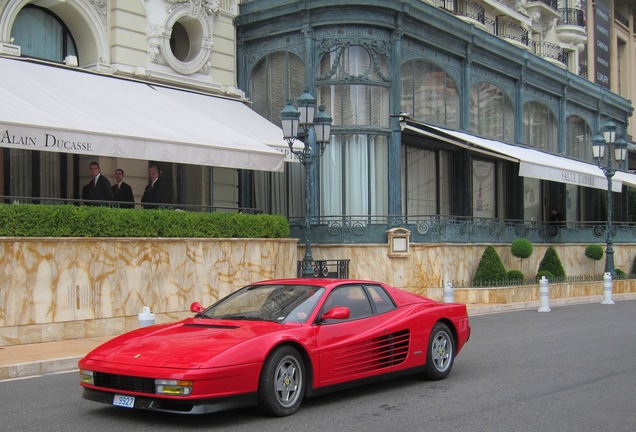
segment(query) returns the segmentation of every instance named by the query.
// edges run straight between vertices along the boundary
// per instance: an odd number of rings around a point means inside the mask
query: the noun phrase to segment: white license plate
[[[134,408],[135,397],[120,395],[115,395],[113,401],[113,405],[116,406],[131,408]]]

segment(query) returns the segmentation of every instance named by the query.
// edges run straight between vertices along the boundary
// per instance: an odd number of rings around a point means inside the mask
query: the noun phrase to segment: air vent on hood
[[[182,325],[185,327],[207,328],[216,329],[236,329],[240,326],[228,325],[208,324],[196,323],[189,323]]]

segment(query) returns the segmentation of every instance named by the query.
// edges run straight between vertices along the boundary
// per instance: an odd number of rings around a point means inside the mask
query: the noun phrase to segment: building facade
[[[138,203],[147,184],[148,164],[159,163],[162,176],[170,185],[170,202],[192,210],[239,207],[239,168],[254,156],[253,169],[282,169],[284,162],[279,150],[272,156],[262,143],[283,145],[279,129],[263,119],[253,118],[253,132],[243,130],[240,116],[253,114],[243,92],[237,88],[235,31],[232,21],[238,10],[237,0],[176,1],[112,0],[1,0],[0,5],[0,53],[7,66],[0,70],[5,103],[14,102],[0,117],[0,189],[7,202],[29,202],[33,198],[48,202],[74,202],[80,198],[82,187],[89,182],[89,162],[100,163],[102,174],[113,180],[115,169],[122,168]],[[50,131],[77,133],[66,142],[85,142],[92,145],[93,152],[74,149],[57,151],[33,150],[19,141],[37,141],[36,132],[46,133],[37,143],[54,134]],[[261,162],[260,155],[280,160],[276,167]],[[57,102],[67,98],[76,111]],[[110,152],[97,149],[97,142],[111,148]],[[134,155],[128,151],[148,147]],[[213,147],[197,153],[197,147]],[[39,95],[29,94],[38,87]],[[31,76],[37,84],[28,83]]]
[[[634,70],[633,61],[624,57],[633,51],[633,29],[630,19],[618,19],[618,8],[632,18],[631,6],[603,1],[454,1],[431,0],[346,2],[320,1],[277,1],[274,8],[268,0],[242,1],[237,19],[239,82],[261,114],[275,122],[287,100],[294,100],[308,87],[333,116],[332,139],[313,176],[318,192],[312,197],[318,240],[327,243],[382,242],[389,227],[407,226],[417,241],[506,241],[522,234],[537,240],[550,240],[559,230],[544,230],[553,210],[563,216],[559,220],[571,228],[559,242],[587,238],[579,228],[607,219],[607,179],[592,159],[592,139],[609,120],[618,125],[619,136],[630,141],[632,75],[617,70]],[[253,205],[290,215],[293,223],[298,213],[287,197],[303,195],[299,184],[286,174],[258,173],[256,183],[267,189]],[[615,219],[628,221],[628,187],[635,186],[633,175],[625,173],[613,178]],[[494,233],[484,236],[469,234],[485,224]],[[529,155],[516,154],[519,147],[532,150]]]
[[[156,110],[148,106],[129,107],[134,96],[122,97],[116,105],[135,119],[141,112],[156,113],[154,130],[165,139],[147,140],[151,149],[197,128],[230,142],[233,138],[218,132],[223,126],[233,128],[235,134],[263,135],[244,111],[215,113],[194,94],[245,103],[278,126],[283,105],[309,88],[333,118],[332,139],[312,174],[316,240],[326,243],[385,243],[388,229],[400,226],[411,229],[414,242],[508,241],[522,235],[537,241],[596,241],[607,212],[607,182],[592,160],[591,140],[609,119],[618,125],[619,135],[632,145],[632,100],[636,97],[633,2],[572,0],[511,1],[503,0],[392,0],[356,2],[273,0],[33,0],[1,0],[0,5],[0,51],[5,59],[20,59],[166,89],[185,89],[189,94]],[[15,144],[19,135],[9,133],[8,111],[1,119],[0,186],[6,201],[39,199],[75,202],[88,178],[88,164],[95,159],[109,178],[122,167],[138,201],[147,182],[148,163],[160,161],[163,176],[170,184],[172,203],[186,209],[244,208],[289,216],[294,228],[301,229],[306,200],[302,166],[287,155],[283,170],[241,163],[251,153],[231,154],[221,162],[181,162],[182,152],[159,149],[146,158],[112,153],[95,154],[26,150]],[[636,185],[632,174],[620,172],[613,180],[615,220],[629,223],[629,187]],[[569,230],[553,230],[548,224],[552,209],[560,213]],[[105,89],[83,111],[90,112],[110,103]],[[284,146],[284,141],[275,137],[263,141]],[[185,127],[194,115],[202,120]],[[4,76],[6,90],[12,77]]]

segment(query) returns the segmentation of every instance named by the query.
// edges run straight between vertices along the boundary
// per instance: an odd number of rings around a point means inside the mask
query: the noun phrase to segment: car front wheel
[[[446,324],[437,322],[434,326],[430,336],[427,351],[425,370],[423,374],[418,374],[418,378],[433,380],[441,380],[446,378],[449,374],[452,368],[454,360],[454,339],[452,333]]]
[[[281,417],[293,414],[299,408],[304,396],[305,388],[305,367],[301,356],[297,350],[290,346],[283,346],[271,353],[264,362],[259,381],[258,394],[258,407],[261,412],[268,415]]]

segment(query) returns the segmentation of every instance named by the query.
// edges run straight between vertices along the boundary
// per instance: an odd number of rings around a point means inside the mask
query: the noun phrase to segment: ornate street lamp
[[[290,100],[280,113],[284,138],[287,142],[291,152],[295,155],[303,166],[305,171],[305,178],[306,194],[305,201],[306,205],[305,218],[305,252],[302,275],[306,279],[314,276],[313,265],[313,259],[311,249],[311,217],[312,189],[313,183],[310,178],[311,168],[315,160],[321,157],[330,139],[332,119],[325,111],[325,107],[321,105],[315,115],[316,101],[306,88],[297,102],[298,110],[294,106]],[[292,144],[301,137],[304,144],[303,149],[295,149]],[[299,126],[303,130],[299,135]]]
[[[627,142],[621,138],[616,139],[617,125],[610,120],[602,127],[602,133],[595,136],[592,141],[593,149],[593,157],[598,166],[606,176],[608,184],[607,189],[607,214],[606,237],[606,254],[605,273],[610,273],[613,280],[616,275],[614,263],[614,253],[612,241],[613,196],[612,187],[612,179],[616,172],[621,166],[627,155]],[[614,168],[614,160],[616,163],[616,168]]]

